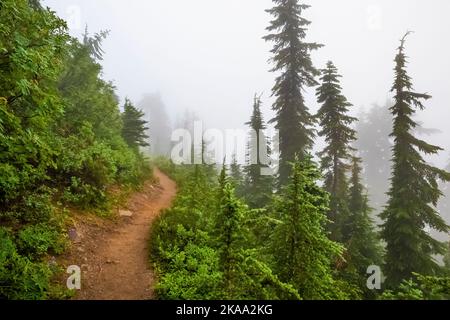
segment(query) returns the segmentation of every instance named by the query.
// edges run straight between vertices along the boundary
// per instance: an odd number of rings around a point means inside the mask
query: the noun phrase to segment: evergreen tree
[[[92,57],[93,57],[98,60],[103,60],[103,57],[104,51],[102,47],[102,41],[106,39],[110,31],[106,30],[101,31],[98,33],[94,34],[94,36],[90,38],[88,31],[88,27],[86,26],[84,35],[83,36],[83,44],[89,51]]]
[[[331,61],[327,63],[327,68],[322,70],[321,85],[317,89],[317,93],[318,103],[322,104],[317,115],[322,129],[319,133],[319,136],[324,137],[327,144],[323,151],[319,153],[321,160],[321,168],[325,175],[325,190],[329,192],[331,196],[330,203],[329,220],[333,223],[330,225],[331,237],[335,240],[342,240],[342,222],[348,214],[348,183],[346,175],[349,166],[347,161],[351,158],[350,153],[353,149],[350,144],[356,140],[356,132],[349,126],[358,119],[348,116],[348,109],[351,105],[343,95],[339,80],[340,76],[336,68]]]
[[[40,2],[40,0],[29,0],[29,5],[34,9],[38,10],[42,10],[43,8]],[[1,5],[0,7],[1,9]]]
[[[372,265],[381,265],[381,245],[377,234],[374,229],[374,224],[370,216],[372,210],[369,205],[368,198],[366,191],[361,182],[361,159],[353,156],[351,168],[351,175],[349,191],[349,214],[343,226],[345,237],[343,240],[347,248],[346,256],[347,264],[347,269],[343,272],[351,277],[348,280],[352,281],[368,293],[366,286],[367,274],[367,268]]]
[[[321,177],[320,173],[308,154],[301,162],[296,161],[293,166],[289,184],[282,190],[281,195],[276,199],[274,210],[278,215],[280,220],[274,232],[272,248],[275,264],[275,269],[281,280],[293,284],[303,299],[323,299],[336,298],[335,281],[333,280],[331,267],[332,259],[338,257],[342,253],[343,249],[340,245],[328,239],[324,228],[327,222],[326,214],[328,210],[328,193],[316,184]]]
[[[85,43],[81,43],[76,40],[72,40],[69,44],[69,52],[66,56],[65,67],[58,84],[58,88],[65,102],[65,107],[64,114],[59,120],[57,124],[58,129],[63,136],[78,135],[87,122],[91,124],[96,138],[103,141],[108,140],[112,140],[111,136],[117,135],[119,139],[122,127],[122,122],[118,100],[113,84],[101,79],[102,71],[102,67],[96,60],[91,48]],[[98,40],[96,46],[101,47],[101,41]]]
[[[124,139],[128,144],[130,146],[135,148],[149,146],[149,143],[146,141],[149,137],[145,134],[148,129],[146,126],[147,122],[143,120],[144,114],[143,112],[134,107],[130,100],[126,99],[124,107],[124,111],[122,115],[123,123],[123,127],[122,134]]]
[[[310,113],[304,101],[303,92],[305,88],[317,85],[315,78],[319,73],[311,61],[310,52],[322,46],[318,44],[305,42],[307,27],[311,22],[302,17],[303,11],[309,9],[310,5],[300,4],[298,0],[273,0],[276,6],[266,11],[274,17],[267,29],[270,33],[264,39],[275,43],[272,50],[274,66],[272,72],[282,72],[277,78],[272,94],[277,98],[272,108],[276,111],[276,117],[271,121],[276,123],[276,127],[279,131],[280,139],[280,184],[284,185],[288,180],[290,169],[289,162],[294,160],[296,154],[303,156],[313,144],[314,131],[313,133],[314,118]]]
[[[444,263],[448,274],[450,274],[450,240],[447,244],[447,247],[446,252],[444,256]]]
[[[139,107],[143,110],[146,116],[145,120],[148,122],[150,128],[147,133],[152,139],[150,151],[152,155],[170,156],[171,150],[171,143],[172,126],[169,115],[167,113],[167,108],[160,94],[156,93],[157,94],[146,94],[142,100],[138,103]]]
[[[271,152],[268,139],[263,133],[266,128],[261,111],[261,99],[255,95],[253,111],[250,121],[246,123],[253,132],[248,147],[248,164],[244,167],[245,177],[245,198],[248,205],[252,208],[262,208],[266,206],[270,200],[273,192],[274,184],[274,179],[272,175],[268,175],[266,171],[270,171],[270,167],[262,161],[261,154],[266,154],[269,159]],[[260,152],[260,147],[265,146],[267,152]]]
[[[186,210],[188,215],[197,218],[192,219],[194,224],[200,222],[200,217],[204,215],[213,210],[213,206],[214,202],[211,201],[212,189],[211,191],[212,184],[208,182],[210,181],[210,177],[208,177],[209,172],[207,170],[206,166],[202,165],[193,165],[190,171],[189,170],[190,176],[186,180],[184,188],[190,191],[185,193],[187,197],[182,197],[182,201],[186,204]]]
[[[236,194],[239,199],[243,196],[244,196],[243,189],[243,184],[244,180],[241,168],[241,165],[238,164],[236,155],[233,155],[233,160],[230,166],[230,178],[232,183],[236,190]]]
[[[235,196],[233,186],[226,174],[226,169],[224,165],[219,178],[219,205],[218,212],[215,223],[215,230],[217,246],[219,253],[220,268],[223,273],[223,280],[224,286],[223,290],[225,299],[238,299],[240,294],[239,285],[240,277],[243,273],[241,269],[244,258],[244,253],[242,245],[243,237],[242,223],[244,207]]]
[[[387,244],[387,249],[385,271],[389,286],[395,286],[410,278],[414,272],[426,275],[434,275],[440,268],[433,258],[433,254],[444,254],[445,248],[443,244],[432,238],[424,228],[428,227],[443,232],[448,232],[449,228],[439,215],[435,208],[442,193],[439,189],[437,180],[450,181],[450,174],[426,163],[421,154],[422,153],[429,155],[436,154],[442,149],[427,143],[414,137],[411,132],[418,125],[412,118],[417,108],[423,111],[424,107],[422,100],[429,100],[431,96],[414,92],[411,80],[406,71],[407,58],[404,52],[404,45],[408,33],[403,37],[396,57],[395,80],[392,90],[395,94],[395,104],[391,109],[394,116],[394,124],[392,136],[394,140],[393,155],[393,169],[388,204],[381,216],[384,221],[382,229],[382,235]]]
[[[450,183],[448,182],[441,182],[441,189],[443,193],[443,196],[439,203],[439,211],[442,215],[442,216],[447,223],[448,225],[450,222]],[[439,239],[446,241],[448,240],[448,234],[438,234]],[[450,171],[450,163],[446,168],[447,171]]]

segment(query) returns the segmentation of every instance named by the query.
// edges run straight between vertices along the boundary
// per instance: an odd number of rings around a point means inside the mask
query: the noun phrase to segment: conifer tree
[[[236,197],[234,193],[234,189],[232,184],[226,174],[225,164],[219,177],[219,207],[215,222],[215,231],[217,247],[219,254],[220,267],[223,274],[223,280],[224,286],[223,290],[225,299],[238,299],[240,294],[239,283],[240,279],[242,263],[244,259],[242,243],[244,235],[242,231],[242,223],[244,207]]]
[[[338,71],[334,65],[330,60],[327,64],[326,69],[322,70],[321,85],[317,89],[316,95],[321,106],[317,115],[322,129],[319,133],[319,136],[324,137],[326,142],[326,146],[323,151],[319,153],[321,160],[321,168],[325,175],[325,190],[329,192],[331,196],[330,203],[330,210],[328,216],[331,222],[330,229],[332,239],[342,241],[342,222],[348,214],[348,185],[346,175],[349,165],[350,153],[353,149],[350,144],[356,140],[356,132],[350,126],[357,119],[348,115],[348,109],[351,105],[342,93]]]
[[[43,8],[40,2],[40,0],[30,0],[28,1],[31,8],[32,7],[34,9],[38,10],[42,10]]]
[[[440,201],[439,206],[439,211],[441,212],[442,216],[447,223],[449,223],[450,221],[450,183],[448,182],[441,182],[441,189],[443,193],[443,197]],[[450,164],[446,166],[446,170],[450,172]]]
[[[85,28],[85,32],[83,36],[83,44],[88,50],[92,57],[98,60],[103,60],[103,54],[105,53],[102,47],[102,41],[106,39],[109,33],[109,31],[107,30],[103,30],[98,33],[95,34],[91,37],[88,32],[88,28],[87,25]]]
[[[450,241],[447,243],[446,252],[444,256],[444,264],[447,272],[450,276]]]
[[[241,165],[238,163],[236,155],[233,155],[233,159],[229,169],[230,169],[230,178],[232,183],[235,188],[237,197],[240,198],[244,195],[243,190],[243,184],[244,180],[242,172]]]
[[[147,122],[143,120],[144,114],[143,112],[134,107],[130,100],[126,99],[124,109],[124,113],[122,114],[123,126],[122,134],[124,139],[128,145],[135,148],[149,146],[149,144],[146,140],[149,138],[146,134],[146,130],[149,130],[146,126]]]
[[[309,8],[309,5],[301,4],[299,0],[273,0],[275,7],[266,11],[274,17],[267,30],[271,33],[263,38],[267,41],[275,42],[272,50],[274,67],[271,71],[282,73],[277,78],[273,90],[273,94],[276,98],[273,108],[277,116],[272,120],[279,131],[280,141],[280,156],[279,181],[282,186],[288,181],[290,169],[289,162],[293,161],[297,153],[301,158],[313,144],[314,130],[313,132],[314,119],[304,101],[303,91],[308,87],[317,85],[315,77],[319,75],[318,70],[314,67],[309,53],[323,46],[316,43],[309,43],[305,41],[307,28],[311,22],[302,17],[303,11]]]
[[[255,95],[252,115],[250,121],[245,124],[249,126],[253,133],[250,140],[247,157],[248,164],[244,167],[245,179],[245,184],[244,191],[247,204],[252,208],[261,208],[268,204],[272,196],[274,185],[274,176],[266,174],[270,171],[270,167],[261,158],[261,154],[265,154],[269,158],[271,154],[268,138],[263,134],[266,128],[261,111],[261,99]],[[266,148],[265,152],[260,152],[261,147]]]
[[[249,245],[248,234],[251,232],[245,224],[245,219],[249,212],[248,207],[239,200],[235,195],[235,191],[234,187],[226,173],[226,169],[224,165],[219,178],[219,197],[218,201],[219,205],[215,221],[214,233],[215,245],[217,249],[219,257],[219,268],[222,274],[222,284],[220,292],[221,299],[301,299],[293,285],[281,281],[273,272],[266,263],[261,260],[257,250]]]
[[[211,191],[211,185],[209,181],[208,173],[204,165],[194,165],[190,174],[190,176],[183,187],[187,188],[191,191],[186,194],[186,199],[183,198],[187,205],[187,210],[189,215],[194,216],[198,216],[212,209],[212,202],[210,201]]]
[[[275,264],[275,269],[281,280],[293,284],[303,299],[322,299],[335,298],[336,290],[331,268],[332,259],[341,255],[343,249],[340,245],[328,239],[325,229],[327,221],[326,215],[328,208],[328,193],[316,184],[321,175],[308,154],[302,161],[296,161],[293,166],[289,184],[282,190],[281,195],[276,199],[274,210],[279,216],[279,222],[274,232],[272,247]]]
[[[372,265],[381,265],[381,245],[372,220],[370,216],[372,210],[369,205],[368,198],[366,191],[361,182],[361,159],[357,157],[352,157],[350,185],[348,198],[349,200],[349,214],[343,226],[343,232],[344,236],[343,241],[346,245],[347,251],[345,256],[348,264],[345,273],[349,274],[351,278],[347,280],[353,281],[361,288],[365,288],[367,277],[367,268]]]
[[[172,148],[171,136],[172,132],[172,127],[165,103],[164,103],[161,95],[158,93],[156,94],[146,94],[142,100],[138,103],[139,107],[143,110],[146,115],[145,121],[147,120],[150,128],[147,133],[152,139],[150,151],[152,155],[156,155],[169,156]]]
[[[444,254],[445,248],[443,244],[433,238],[424,228],[429,227],[441,232],[448,232],[449,228],[440,216],[435,208],[442,193],[439,189],[437,180],[450,181],[450,173],[427,164],[421,154],[431,155],[438,153],[442,148],[431,145],[413,136],[412,131],[419,125],[412,119],[417,109],[424,110],[423,100],[428,100],[432,96],[414,92],[412,82],[406,71],[407,58],[403,49],[408,32],[402,39],[395,61],[395,80],[392,90],[395,95],[395,105],[390,109],[394,116],[394,123],[392,136],[394,140],[393,155],[393,166],[388,205],[381,216],[384,221],[382,228],[382,235],[387,244],[385,272],[387,279],[388,286],[395,286],[412,277],[412,273],[418,273],[424,275],[434,275],[440,268],[433,258],[433,254]]]

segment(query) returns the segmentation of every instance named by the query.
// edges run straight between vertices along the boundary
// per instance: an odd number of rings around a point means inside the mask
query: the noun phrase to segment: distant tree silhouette
[[[150,147],[150,152],[154,155],[159,155],[166,156],[170,155],[171,145],[171,136],[172,130],[169,116],[166,111],[166,107],[159,94],[146,94],[142,100],[137,105],[145,112],[145,120],[148,121],[150,127],[147,133],[153,139]]]
[[[374,105],[368,112],[364,113],[359,116],[360,120],[356,127],[358,140],[354,144],[355,148],[359,151],[364,167],[362,175],[364,183],[367,184],[368,193],[370,202],[374,210],[374,217],[380,212],[387,201],[387,192],[389,188],[390,168],[390,160],[391,156],[392,142],[389,136],[392,130],[392,115],[389,110],[392,102],[388,100],[384,106]]]
[[[244,168],[245,177],[244,190],[245,199],[248,205],[252,208],[262,208],[268,204],[272,196],[274,185],[274,177],[271,175],[263,175],[263,169],[270,169],[262,160],[260,157],[261,153],[261,147],[265,148],[266,150],[265,154],[270,157],[271,152],[268,139],[264,134],[266,127],[261,110],[261,98],[255,95],[253,107],[253,112],[250,121],[246,123],[253,131],[257,135],[251,137],[251,142],[250,140],[247,153],[247,164]]]

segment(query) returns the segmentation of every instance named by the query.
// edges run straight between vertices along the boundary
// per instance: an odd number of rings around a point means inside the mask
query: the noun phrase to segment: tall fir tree
[[[356,131],[349,126],[358,119],[348,115],[349,108],[353,105],[348,102],[346,98],[342,93],[342,89],[340,83],[340,76],[337,69],[331,61],[328,61],[326,69],[322,70],[321,83],[316,92],[318,102],[321,106],[317,115],[322,129],[319,133],[320,136],[325,138],[326,146],[319,154],[321,161],[321,168],[325,176],[324,186],[331,196],[328,217],[331,222],[329,229],[330,229],[332,239],[338,241],[342,241],[342,224],[348,214],[348,183],[346,174],[349,168],[349,162],[353,149],[351,145],[356,139]]]
[[[361,182],[361,159],[355,156],[352,158],[351,171],[351,176],[349,186],[348,204],[349,214],[343,225],[344,242],[347,249],[345,256],[347,262],[347,266],[344,272],[347,276],[347,280],[352,282],[360,288],[366,293],[366,297],[373,298],[373,294],[366,289],[367,272],[367,268],[372,265],[381,265],[382,259],[382,249],[379,237],[375,229],[374,223],[370,216],[372,210],[369,205],[368,196],[364,187]]]
[[[302,17],[303,11],[309,8],[309,5],[301,4],[299,0],[273,0],[275,7],[266,11],[274,17],[267,30],[271,33],[263,38],[267,41],[273,42],[274,46],[272,50],[274,67],[271,71],[281,73],[276,79],[275,85],[272,90],[276,100],[273,106],[276,116],[272,121],[277,124],[275,128],[279,130],[280,142],[280,157],[279,180],[280,185],[284,185],[288,180],[291,168],[288,162],[292,162],[297,154],[301,157],[309,150],[313,143],[314,132],[313,127],[315,121],[305,103],[303,92],[306,88],[317,85],[315,78],[320,72],[314,67],[309,53],[321,47],[321,44],[305,42],[307,28],[311,22]]]
[[[252,115],[250,121],[246,123],[250,128],[252,133],[248,147],[247,164],[244,168],[245,178],[244,191],[247,204],[252,208],[261,208],[267,205],[271,199],[274,188],[274,177],[270,173],[271,169],[268,165],[261,157],[261,155],[265,155],[270,159],[271,153],[269,142],[264,133],[266,128],[261,111],[261,98],[255,95]],[[260,150],[261,146],[266,150]]]
[[[281,196],[276,198],[274,209],[280,220],[274,232],[273,237],[272,247],[275,264],[275,269],[281,280],[293,284],[303,299],[337,299],[336,283],[332,275],[331,265],[333,260],[341,255],[343,249],[339,244],[328,239],[325,228],[327,220],[326,216],[329,201],[327,192],[316,184],[321,177],[320,173],[310,156],[306,155],[302,161],[296,161],[293,166],[289,184],[282,189]]]
[[[382,235],[387,245],[385,272],[387,276],[387,283],[389,287],[395,286],[412,277],[413,272],[425,275],[433,275],[441,269],[434,259],[432,255],[445,253],[445,248],[443,244],[435,239],[426,231],[427,227],[442,232],[449,232],[449,227],[439,215],[436,209],[437,202],[442,194],[439,188],[437,180],[450,181],[450,173],[427,164],[423,158],[422,153],[429,155],[437,154],[442,148],[431,145],[413,136],[412,131],[419,125],[412,119],[417,109],[424,110],[423,100],[428,100],[432,96],[414,92],[412,82],[406,71],[407,58],[404,52],[405,40],[409,33],[402,38],[395,60],[395,80],[392,90],[395,94],[395,104],[391,109],[394,116],[394,123],[392,136],[394,140],[393,155],[393,167],[388,205],[381,216],[384,221],[382,228]]]
[[[150,137],[145,132],[149,129],[146,127],[147,121],[143,120],[144,114],[141,110],[139,110],[133,105],[129,99],[126,99],[124,107],[124,111],[122,115],[123,125],[122,134],[124,139],[128,145],[134,148],[149,146],[147,139]]]

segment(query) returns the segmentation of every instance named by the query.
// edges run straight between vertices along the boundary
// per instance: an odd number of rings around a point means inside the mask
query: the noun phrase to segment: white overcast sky
[[[87,24],[91,33],[106,29],[112,32],[104,44],[104,78],[114,82],[122,99],[127,96],[138,102],[145,93],[160,92],[172,116],[188,108],[197,112],[211,126],[221,128],[237,128],[248,120],[251,110],[252,98],[255,92],[263,93],[264,109],[267,119],[272,115],[270,108],[272,101],[270,94],[274,79],[267,61],[270,57],[271,44],[262,40],[271,17],[264,11],[273,5],[271,0],[43,0],[44,4],[50,7],[68,21],[73,35],[80,36]],[[410,58],[409,70],[417,90],[433,94],[433,99],[426,104],[427,109],[419,114],[425,126],[440,129],[442,133],[426,138],[431,142],[441,145],[447,150],[437,162],[442,165],[449,155],[450,145],[450,42],[450,0],[420,0],[308,0],[311,7],[304,16],[312,21],[307,40],[323,43],[325,47],[313,53],[313,61],[321,69],[328,60],[333,60],[343,76],[342,83],[345,94],[354,105],[355,115],[362,108],[370,107],[374,103],[384,103],[390,95],[389,91],[393,80],[393,60],[401,37],[408,29],[416,32],[408,39],[407,52]],[[313,88],[307,91],[307,102],[313,113],[317,108]]]

